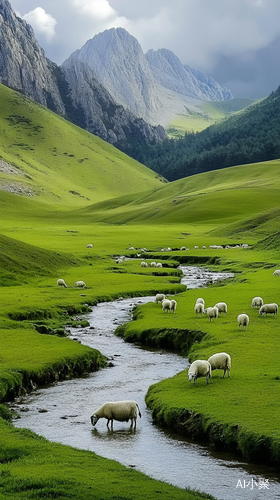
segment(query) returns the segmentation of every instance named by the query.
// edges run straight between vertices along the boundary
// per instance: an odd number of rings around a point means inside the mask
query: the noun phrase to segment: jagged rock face
[[[233,98],[231,91],[225,88],[222,88],[215,80],[204,73],[182,64],[175,54],[169,50],[165,49],[161,49],[157,51],[149,50],[146,55],[146,58],[149,64],[154,77],[163,87],[175,92],[195,99],[204,100],[227,100]]]
[[[187,66],[183,66],[179,60],[171,51],[164,49],[157,51],[149,50],[145,57],[139,42],[123,28],[112,28],[97,35],[86,43],[81,49],[76,51],[63,63],[62,68],[77,60],[88,66],[117,103],[123,106],[137,116],[143,118],[153,125],[160,124],[164,126],[170,122],[176,114],[185,114],[186,109],[201,113],[200,106],[202,100],[223,100],[232,98],[231,92],[223,88],[216,82],[205,74]]]
[[[16,16],[7,0],[1,0],[0,7],[0,82],[9,87],[18,90],[23,91],[26,95],[56,112],[63,115],[65,111],[53,72],[55,64],[47,59],[43,50],[38,44],[31,26],[21,19]]]
[[[97,78],[107,90],[117,103],[122,105],[127,109],[137,116],[148,119],[156,113],[159,105],[158,100],[158,88],[141,47],[137,40],[122,28],[117,28],[104,31],[88,41],[81,49],[74,52],[67,61],[63,63],[62,67],[72,61],[79,61],[84,63],[93,70]]]
[[[68,82],[72,102],[77,111],[76,115],[80,109],[83,114],[83,123],[80,125],[87,130],[97,135],[112,144],[116,145],[125,151],[129,152],[132,144],[141,144],[150,142],[154,140],[162,140],[167,136],[162,126],[154,127],[145,122],[144,120],[136,117],[122,106],[116,104],[114,100],[107,90],[101,85],[99,79],[97,80],[93,71],[87,64],[74,58],[69,58],[63,65],[61,69],[65,80]]]
[[[152,127],[142,119],[137,118],[117,104],[109,93],[95,77],[94,72],[83,64],[65,64],[63,68],[59,67],[54,63],[47,59],[43,50],[38,44],[31,26],[16,16],[7,0],[0,0],[0,82],[9,87],[21,91],[30,98],[61,115],[80,126],[128,152],[131,148],[130,143],[139,144],[162,139],[167,135],[162,127]]]

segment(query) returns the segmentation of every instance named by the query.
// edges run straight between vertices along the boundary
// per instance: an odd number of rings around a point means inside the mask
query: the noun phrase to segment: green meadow
[[[0,196],[1,210],[0,233],[1,284],[0,337],[0,427],[0,498],[107,498],[175,498],[194,499],[211,498],[200,493],[174,488],[91,453],[48,442],[28,431],[13,429],[5,403],[35,386],[100,369],[107,365],[103,354],[68,339],[64,327],[80,324],[82,314],[96,303],[122,297],[150,295],[160,292],[175,295],[179,305],[175,314],[163,314],[159,305],[151,303],[136,309],[134,321],[116,332],[129,341],[175,349],[191,359],[206,359],[214,352],[227,351],[232,357],[231,379],[222,379],[220,371],[215,371],[207,387],[204,379],[199,379],[196,387],[189,383],[185,371],[150,388],[146,398],[155,419],[161,424],[197,439],[207,439],[215,448],[235,451],[248,460],[267,462],[276,467],[280,461],[279,409],[280,391],[280,331],[279,316],[261,316],[251,306],[251,298],[260,294],[266,302],[280,302],[280,280],[271,273],[280,266],[279,202],[280,198],[279,161],[240,166],[199,175],[169,183],[111,146],[30,101],[22,95],[0,86],[0,170]],[[187,290],[180,282],[179,263],[202,265],[236,274],[232,280],[200,290]],[[208,306],[222,300],[228,302],[228,314],[211,323],[205,315],[196,318],[193,308],[197,296],[203,296]],[[126,260],[120,264],[116,264],[116,256],[136,257],[146,247],[141,259],[162,261],[164,268],[140,268],[140,259]],[[247,331],[239,330],[235,319],[240,312],[247,312],[251,318]],[[232,245],[248,242],[249,249],[209,249],[210,245]],[[81,291],[73,286],[76,280],[84,280],[87,286]],[[56,287],[57,278],[63,278],[69,287]],[[168,247],[172,247],[172,252],[161,252]],[[190,250],[179,251],[183,245]]]
[[[170,137],[177,138],[185,135],[185,132],[200,132],[211,125],[212,125],[221,121],[253,104],[257,101],[245,98],[234,98],[227,101],[214,102],[216,101],[209,102],[205,101],[200,106],[200,111],[195,111],[187,109],[185,114],[179,115],[170,122],[167,127],[167,132]]]

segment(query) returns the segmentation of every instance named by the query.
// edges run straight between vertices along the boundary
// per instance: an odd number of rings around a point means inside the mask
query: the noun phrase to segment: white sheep
[[[93,245],[92,244],[88,244],[87,243],[86,248],[93,248]]]
[[[150,264],[150,267],[156,267],[156,262],[152,261]]]
[[[239,326],[239,330],[241,326],[242,326],[244,330],[247,330],[247,327],[249,323],[249,316],[247,314],[243,313],[239,315],[238,314],[237,321]]]
[[[205,302],[203,298],[197,298],[196,303],[202,303],[205,308]]]
[[[227,304],[224,302],[219,302],[217,303],[216,303],[214,307],[217,307],[220,314],[221,313],[225,313],[226,315],[227,311]]]
[[[252,299],[251,307],[256,307],[260,308],[263,304],[263,300],[262,298],[257,296]]]
[[[62,286],[66,288],[67,286],[67,285],[64,280],[65,279],[58,279],[57,282],[57,286]]]
[[[194,249],[198,249],[200,248],[196,245],[195,247],[194,245]]]
[[[81,281],[77,281],[73,284],[79,288],[86,288],[86,286],[85,282],[80,280]]]
[[[155,302],[158,303],[163,301],[164,299],[165,301],[166,296],[165,298],[165,294],[159,293],[160,294],[156,294],[155,298]]]
[[[212,371],[217,369],[221,369],[224,370],[223,377],[224,378],[227,371],[228,375],[228,379],[230,376],[231,362],[231,358],[229,354],[223,352],[221,353],[217,353],[213,355],[208,358],[208,362],[210,363]]]
[[[91,422],[94,427],[100,418],[107,418],[107,427],[109,427],[109,423],[111,420],[111,430],[113,430],[113,420],[123,422],[127,422],[131,420],[130,428],[132,428],[134,423],[134,429],[136,429],[137,411],[138,410],[139,417],[141,418],[141,413],[137,402],[129,400],[125,401],[109,402],[104,403],[98,410],[94,411],[91,417]]]
[[[259,308],[259,313],[260,315],[265,314],[265,315],[270,314],[278,315],[278,304],[274,303],[269,303],[271,304],[266,304],[262,305],[260,309]]]
[[[197,302],[194,307],[194,312],[195,310],[196,315],[204,313],[204,304],[199,302]]]
[[[182,251],[186,250],[186,247],[184,246],[183,245],[180,249],[180,251]]]
[[[280,270],[275,270],[273,273],[274,276],[276,276],[280,277]]]
[[[162,268],[162,263],[158,262],[156,265],[157,268]]]
[[[162,308],[163,312],[170,311],[171,311],[171,301],[168,299],[164,299],[162,302]]]
[[[147,268],[148,266],[147,262],[143,261],[141,263],[141,267],[142,267],[145,268],[143,267]]]
[[[190,382],[194,379],[194,385],[196,385],[197,378],[206,377],[206,384],[208,384],[211,377],[211,366],[209,362],[205,360],[195,360],[190,366],[188,370],[188,378]]]
[[[216,321],[217,320],[219,313],[219,312],[218,308],[214,306],[215,307],[209,307],[204,309],[204,314],[208,314],[207,315],[210,321],[212,321],[213,317]]]
[[[173,311],[174,314],[176,311],[177,305],[177,301],[174,299],[173,299],[169,302],[171,302],[171,309],[169,310]]]

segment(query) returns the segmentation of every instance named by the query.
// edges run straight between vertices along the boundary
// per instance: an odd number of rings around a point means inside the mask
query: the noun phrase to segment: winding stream
[[[131,312],[134,305],[153,301],[154,297],[126,299],[97,305],[86,317],[90,323],[91,327],[71,330],[70,338],[76,338],[82,343],[98,349],[110,359],[112,366],[83,377],[58,383],[46,388],[36,390],[13,405],[20,414],[21,418],[14,421],[14,426],[28,428],[50,440],[92,451],[101,456],[114,459],[129,467],[134,467],[152,477],[183,488],[188,487],[209,493],[221,500],[272,500],[280,499],[280,477],[270,468],[246,464],[227,454],[214,453],[206,447],[192,443],[182,437],[163,430],[153,424],[150,410],[145,407],[145,395],[150,385],[184,370],[188,365],[187,359],[173,353],[162,350],[148,349],[133,345],[114,335],[116,327],[131,319]],[[114,432],[109,431],[106,426],[106,420],[100,419],[94,429],[91,425],[89,416],[107,400],[134,399],[139,403],[143,418],[137,420],[137,428],[135,432],[129,430],[129,424],[114,421]],[[207,281],[230,277],[219,273],[211,273],[203,269],[180,266],[186,276],[181,280],[191,288],[204,287]]]

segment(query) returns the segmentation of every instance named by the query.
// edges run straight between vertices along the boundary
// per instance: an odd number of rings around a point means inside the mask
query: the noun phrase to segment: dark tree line
[[[258,104],[254,104],[242,112],[218,124],[212,126],[199,133],[186,133],[182,139],[167,139],[163,142],[136,148],[133,153],[133,157],[164,177],[171,181],[199,173],[237,165],[259,162],[280,158],[280,88]]]

